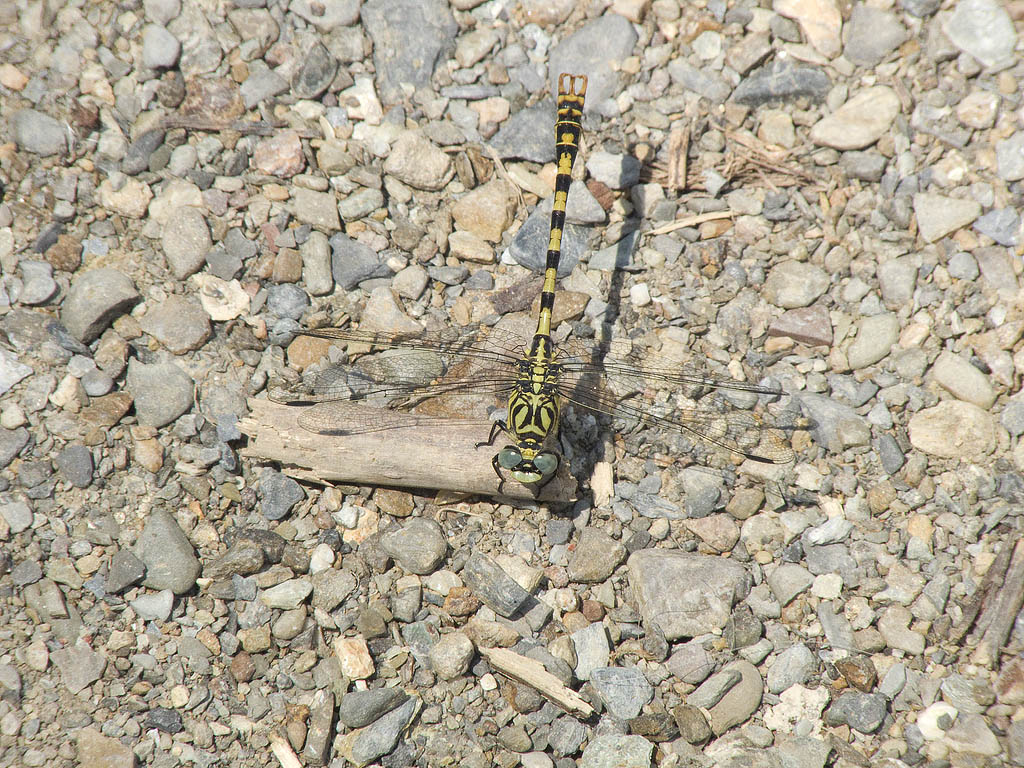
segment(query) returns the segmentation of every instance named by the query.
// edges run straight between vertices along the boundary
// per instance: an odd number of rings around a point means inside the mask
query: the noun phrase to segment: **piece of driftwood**
[[[563,684],[557,677],[547,671],[540,662],[504,648],[494,648],[480,647],[479,652],[495,670],[534,689],[554,703],[569,712],[583,718],[588,718],[594,711],[590,704],[577,693]]]
[[[488,439],[491,427],[488,421],[447,419],[352,403],[336,404],[356,427],[354,432],[342,434],[318,434],[298,426],[297,418],[307,406],[296,406],[250,397],[250,414],[239,422],[240,430],[251,438],[248,446],[242,449],[242,456],[281,463],[282,471],[299,480],[324,484],[345,483],[361,485],[436,489],[524,500],[567,502],[574,500],[576,484],[563,462],[554,478],[538,490],[506,477],[499,494],[499,481],[490,461],[508,441],[507,435],[499,434],[492,445],[476,445]]]
[[[979,624],[985,628],[978,646],[972,654],[971,659],[977,665],[992,666],[998,663],[1000,650],[1006,642],[1024,602],[1024,540],[1018,540],[1013,548],[1012,558],[999,585],[995,597],[982,615]],[[1009,550],[1009,542],[1003,545]]]
[[[1005,583],[1005,576],[1011,560],[1011,556],[1014,548],[1009,543],[1005,543],[988,569],[979,588],[964,601],[960,620],[954,625],[949,634],[948,639],[951,643],[959,643],[975,624],[981,614],[991,617],[990,608],[997,590],[998,585]],[[986,628],[986,624],[980,623],[979,630],[983,632]]]

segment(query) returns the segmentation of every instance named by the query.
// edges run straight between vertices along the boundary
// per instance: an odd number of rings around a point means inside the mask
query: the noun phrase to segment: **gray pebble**
[[[316,99],[329,87],[337,72],[338,62],[322,44],[317,42],[305,51],[301,65],[292,77],[292,90],[297,97],[305,99]]]
[[[721,558],[667,550],[648,550],[635,551],[628,559],[629,580],[641,614],[647,623],[657,625],[668,640],[695,636],[721,629],[729,619],[734,601],[749,590],[749,575],[739,563]]]
[[[942,28],[953,44],[988,68],[998,69],[1012,65],[1014,48],[1017,42],[1017,34],[1010,16],[999,0],[962,0],[955,5],[953,12],[943,21]]]
[[[147,572],[144,563],[128,549],[120,549],[112,556],[105,587],[109,593],[118,594],[141,582]]]
[[[55,462],[57,470],[65,481],[77,488],[84,488],[89,486],[92,481],[94,466],[92,454],[87,446],[78,443],[68,445],[57,455]]]
[[[715,668],[715,661],[709,652],[698,641],[692,641],[678,647],[669,658],[666,663],[667,667],[672,674],[683,682],[696,685],[704,681]]]
[[[596,180],[613,189],[628,189],[639,182],[640,163],[634,156],[623,154],[614,154],[604,151],[594,151],[587,159],[586,166],[591,176]]]
[[[58,286],[52,276],[53,270],[52,266],[47,262],[28,259],[24,259],[19,262],[18,267],[22,275],[23,283],[21,292],[18,296],[18,302],[24,305],[34,306],[44,304],[50,300],[57,291]]]
[[[29,433],[23,426],[12,430],[6,429],[0,429],[0,468],[7,467],[29,442]]]
[[[785,606],[800,594],[809,589],[815,579],[806,568],[794,563],[784,563],[776,568],[772,573],[768,575],[766,581],[775,597],[781,605]]]
[[[847,349],[847,356],[850,367],[855,370],[865,368],[878,362],[887,356],[898,339],[900,328],[898,317],[894,314],[885,313],[863,318],[859,324],[857,336]]]
[[[288,81],[275,71],[264,66],[252,66],[248,76],[239,89],[246,109],[251,109],[261,102],[286,91],[289,87]]]
[[[729,96],[732,90],[727,81],[703,68],[695,67],[682,58],[673,58],[668,65],[668,72],[673,81],[680,84],[684,88],[706,98],[710,101],[718,103],[724,102]]]
[[[181,206],[171,214],[164,228],[161,241],[168,268],[177,279],[181,280],[198,271],[204,265],[207,254],[213,245],[207,224],[201,210],[192,206]]]
[[[266,467],[260,474],[260,482],[261,512],[266,519],[273,521],[283,519],[297,503],[305,499],[305,494],[301,485],[291,478],[278,471]]]
[[[65,152],[67,139],[64,127],[60,122],[45,113],[31,109],[22,109],[12,115],[9,123],[13,139],[21,149],[44,157]]]
[[[762,288],[762,294],[767,301],[785,309],[809,306],[831,286],[829,276],[819,267],[813,264],[791,260],[781,262],[771,269]]]
[[[364,29],[373,42],[374,62],[377,74],[376,83],[383,104],[400,103],[404,97],[403,85],[409,84],[414,88],[429,87],[431,76],[442,51],[452,49],[458,28],[447,3],[440,0],[371,0],[363,4],[360,15]]]
[[[621,721],[629,720],[639,715],[643,706],[653,698],[654,690],[638,667],[605,667],[592,670],[590,677],[590,683],[601,698],[611,716]]]
[[[888,162],[886,158],[878,152],[870,151],[847,151],[840,156],[840,164],[850,178],[871,182],[878,182],[881,178]]]
[[[206,264],[209,271],[214,275],[224,280],[229,281],[237,277],[243,268],[243,263],[239,258],[227,252],[219,247],[214,247],[206,254]]]
[[[571,637],[576,655],[576,664],[573,671],[579,680],[589,680],[591,674],[594,670],[606,667],[609,661],[610,649],[608,634],[603,624],[594,622],[572,633]]]
[[[203,570],[204,577],[217,580],[224,579],[236,574],[244,576],[256,573],[263,568],[265,558],[263,548],[256,542],[246,539],[238,539],[221,555],[215,559],[206,563]]]
[[[1000,208],[991,211],[979,217],[974,223],[974,228],[980,233],[989,237],[998,244],[1009,247],[1015,247],[1021,243],[1021,217],[1014,208]]]
[[[140,327],[175,354],[181,354],[198,349],[210,338],[212,332],[210,318],[197,301],[177,295],[171,295],[167,299],[151,309],[139,321]]]
[[[157,590],[169,589],[178,595],[186,593],[193,587],[200,572],[200,564],[191,544],[171,512],[163,508],[157,508],[152,511],[146,524],[135,545],[135,552],[146,568],[145,586]]]
[[[181,0],[144,0],[143,5],[145,12],[146,18],[160,25],[165,25],[178,16],[181,11]]]
[[[864,5],[857,5],[851,11],[850,18],[843,26],[845,44],[843,52],[845,57],[854,64],[865,66],[875,66],[901,45],[907,37],[907,32],[895,15],[882,9]]]
[[[355,288],[360,282],[372,278],[390,276],[390,270],[381,262],[379,256],[370,247],[339,232],[331,237],[329,241],[332,250],[331,259],[331,268],[334,282],[346,291]]]
[[[519,158],[538,163],[549,163],[555,158],[554,145],[545,137],[555,105],[549,100],[545,100],[531,107],[520,110],[502,123],[498,131],[489,142],[489,146],[503,158]]]
[[[906,460],[903,452],[895,438],[891,434],[883,433],[879,438],[876,446],[882,466],[885,472],[890,475],[894,474],[902,467]]]
[[[392,751],[419,707],[417,700],[411,698],[403,704],[385,714],[359,732],[351,742],[350,750],[351,760],[357,765],[365,765]]]
[[[549,744],[554,755],[559,756],[573,755],[578,751],[587,735],[587,727],[575,718],[564,714],[553,722],[549,736]]]
[[[776,657],[774,662],[768,671],[766,682],[770,692],[778,694],[795,685],[802,684],[812,676],[817,668],[817,661],[809,649],[803,643],[798,643],[780,652]]]
[[[0,394],[4,394],[21,381],[30,376],[33,372],[32,368],[19,362],[16,356],[12,353],[0,348]],[[0,456],[4,451],[0,446]]]
[[[91,343],[117,318],[132,308],[141,298],[130,278],[114,268],[105,267],[85,272],[73,282],[61,309],[61,322],[77,340],[85,344]]]
[[[331,612],[336,608],[355,590],[357,585],[355,577],[352,572],[344,569],[329,568],[312,575],[313,591],[311,602],[313,608]]]
[[[334,280],[331,268],[331,249],[326,235],[314,230],[299,248],[303,265],[303,282],[308,292],[315,296],[328,294],[334,289]]]
[[[89,397],[99,397],[109,393],[113,388],[114,384],[113,379],[105,372],[94,368],[85,372],[81,378],[81,382],[84,390]]]
[[[366,217],[385,204],[383,194],[380,190],[372,188],[364,188],[348,196],[338,204],[339,213],[343,221],[350,222]]]
[[[959,251],[949,258],[947,268],[951,276],[958,279],[970,281],[976,280],[980,276],[980,271],[977,263],[975,259],[970,253],[963,251]]]
[[[255,256],[257,252],[257,247],[256,243],[248,239],[240,228],[235,227],[228,230],[225,235],[223,241],[223,245],[228,254],[236,258],[241,262],[245,262]]]
[[[16,587],[21,588],[31,584],[35,584],[42,578],[43,574],[40,564],[35,560],[26,559],[20,561],[10,569],[11,580]]]
[[[823,717],[827,725],[847,725],[861,733],[872,733],[880,727],[888,712],[888,707],[886,697],[879,693],[867,694],[855,691],[847,691],[834,701]]]
[[[1024,131],[1018,131],[1011,136],[995,142],[998,176],[1007,181],[1015,181],[1024,179]]]
[[[877,273],[882,296],[888,307],[897,309],[907,304],[912,299],[917,280],[919,259],[915,254],[896,258],[879,265]]]
[[[451,680],[466,673],[475,653],[475,649],[472,642],[466,634],[456,631],[442,635],[429,651],[431,669],[443,680]]]
[[[383,715],[392,710],[410,698],[399,686],[389,688],[380,688],[361,691],[355,690],[345,694],[338,705],[338,717],[343,724],[350,728],[362,728],[377,720]]]
[[[268,286],[266,310],[271,314],[279,318],[299,320],[310,305],[309,297],[299,286],[288,283]]]
[[[288,580],[262,590],[258,599],[269,608],[287,611],[293,611],[303,604],[312,592],[312,584],[308,579],[302,578],[288,579]]]
[[[566,570],[569,579],[576,582],[593,583],[604,581],[625,558],[626,554],[625,549],[621,543],[615,540],[599,529],[587,527],[581,533],[574,552]]]
[[[381,538],[381,547],[406,570],[417,575],[426,575],[432,573],[443,563],[448,547],[447,541],[443,531],[436,522],[423,518],[414,518],[397,530],[387,532]]]
[[[133,396],[136,413],[139,423],[147,426],[162,427],[172,422],[192,408],[194,401],[194,383],[190,376],[173,363],[160,363],[146,365],[133,358],[129,361],[126,388]]]
[[[129,603],[138,616],[145,621],[165,621],[169,618],[173,608],[174,594],[170,589],[165,589],[158,592],[144,594]]]
[[[551,52],[550,61],[558,65],[548,67],[548,86],[551,93],[557,93],[557,77],[560,72],[573,72],[588,73],[589,78],[587,100],[607,115],[605,102],[613,97],[620,90],[622,74],[613,70],[610,65],[611,60],[627,58],[634,49],[638,38],[633,26],[625,17],[615,13],[601,15],[585,23],[572,34],[562,40]],[[618,108],[609,113],[618,116]]]
[[[491,559],[475,550],[465,565],[461,574],[465,584],[477,598],[501,616],[508,617],[513,615],[530,597],[528,593]]]
[[[147,24],[143,31],[142,38],[142,59],[144,66],[150,69],[168,69],[175,65],[181,52],[181,44],[174,35],[161,25],[155,24]]]
[[[106,667],[107,661],[103,653],[92,650],[87,643],[82,641],[52,652],[49,657],[61,674],[61,681],[71,694],[76,694],[83,690],[101,677]]]
[[[763,69],[744,79],[733,91],[732,98],[736,102],[750,106],[757,106],[770,101],[788,101],[803,97],[817,103],[823,102],[832,85],[825,72],[818,68],[803,66],[796,66],[788,59],[784,61],[775,60],[772,65]]]
[[[709,678],[695,690],[687,696],[686,703],[691,706],[709,709],[719,702],[729,691],[741,681],[742,675],[740,671],[733,669],[721,671]]]

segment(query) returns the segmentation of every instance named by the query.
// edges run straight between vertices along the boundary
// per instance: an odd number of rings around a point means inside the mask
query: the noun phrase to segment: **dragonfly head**
[[[548,480],[559,467],[559,458],[557,454],[548,450],[519,449],[515,446],[509,445],[498,452],[497,457],[498,464],[509,472],[514,479],[523,484],[532,484]]]

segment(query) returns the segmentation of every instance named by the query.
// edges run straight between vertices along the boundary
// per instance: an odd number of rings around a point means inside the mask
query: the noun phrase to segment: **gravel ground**
[[[260,765],[665,766],[783,768],[1024,765],[1024,544],[1024,434],[1021,209],[1024,150],[1018,3],[984,0],[649,2],[358,0],[9,0],[0,5],[0,612],[0,764],[7,766]],[[791,434],[798,461],[781,479],[694,470],[661,459],[689,449],[634,432],[614,437],[567,418],[566,433],[590,435],[599,468],[570,508],[521,508],[431,491],[307,485],[244,455],[239,421],[273,376],[311,363],[325,351],[293,336],[304,325],[353,319],[391,330],[530,319],[554,173],[552,84],[562,70],[589,75],[584,145],[570,199],[558,308],[577,337],[605,329],[645,350],[684,353],[719,370],[786,389],[776,414],[812,418],[813,428]]]

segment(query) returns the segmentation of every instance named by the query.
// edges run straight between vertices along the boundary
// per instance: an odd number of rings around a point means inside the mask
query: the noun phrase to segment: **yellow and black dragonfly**
[[[387,409],[375,417],[353,417],[343,402],[377,401],[390,408],[408,408],[429,399],[444,396],[483,396],[505,403],[508,415],[492,423],[489,444],[502,432],[509,442],[494,455],[491,463],[502,484],[506,474],[523,485],[541,487],[555,475],[561,461],[556,442],[562,408],[567,403],[598,413],[683,435],[737,457],[770,464],[784,464],[794,459],[794,451],[766,413],[736,409],[716,393],[729,391],[772,398],[783,394],[780,390],[739,381],[676,364],[646,366],[628,343],[569,340],[556,344],[552,338],[551,321],[567,196],[581,136],[586,77],[562,74],[559,79],[558,115],[556,125],[557,170],[548,250],[536,329],[531,339],[503,329],[478,326],[456,329],[395,333],[332,327],[299,331],[303,335],[347,343],[362,351],[377,350],[349,363],[330,365],[301,386],[301,393],[275,394],[274,399],[295,404],[317,403],[300,414],[298,424],[308,431],[328,435],[388,428]],[[648,395],[667,390],[673,396],[653,404]]]

